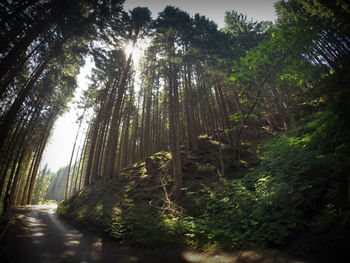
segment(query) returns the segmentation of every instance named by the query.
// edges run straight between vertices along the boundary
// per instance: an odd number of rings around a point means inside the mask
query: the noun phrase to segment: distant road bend
[[[210,253],[202,254],[189,251],[154,249],[134,249],[121,247],[115,242],[107,238],[102,238],[93,234],[73,228],[56,214],[56,206],[50,205],[42,205],[40,206],[28,206],[16,209],[11,217],[10,224],[6,233],[0,241],[0,262],[17,263],[54,263],[58,262],[67,263],[80,263],[101,262],[105,263],[152,262],[164,262],[168,263],[173,262],[245,262],[298,262],[272,252],[268,254],[264,253],[260,254],[254,251],[238,252],[234,254],[216,253]]]

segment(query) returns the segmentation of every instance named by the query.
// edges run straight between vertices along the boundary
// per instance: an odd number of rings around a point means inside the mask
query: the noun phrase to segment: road
[[[0,262],[17,263],[54,263],[58,262],[67,263],[73,263],[77,262],[81,263],[100,262],[106,263],[151,262],[164,262],[168,263],[173,262],[223,262],[227,263],[242,262],[282,262],[286,262],[291,263],[300,261],[295,261],[276,253],[261,253],[254,251],[243,251],[231,254],[219,253],[209,253],[203,254],[190,251],[155,249],[157,250],[145,249],[136,249],[120,247],[117,243],[110,239],[98,236],[94,234],[77,229],[73,227],[67,222],[60,218],[56,213],[56,206],[45,205],[47,206],[29,206],[15,209],[11,217],[10,224],[6,233],[0,241]]]

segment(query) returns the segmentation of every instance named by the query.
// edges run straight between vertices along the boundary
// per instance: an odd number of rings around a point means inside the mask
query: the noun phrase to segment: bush
[[[343,146],[344,141],[329,139],[330,134],[339,134],[333,121],[327,122],[334,114],[327,110],[318,115],[313,122],[309,123],[292,136],[272,139],[261,150],[264,158],[258,167],[243,178],[230,181],[223,187],[212,189],[205,187],[200,192],[199,202],[203,212],[195,218],[188,217],[177,220],[172,227],[174,231],[187,237],[187,241],[200,247],[208,247],[218,243],[231,248],[237,248],[251,244],[279,246],[287,243],[292,239],[305,232],[318,233],[330,230],[334,224],[345,226],[349,221],[348,210],[344,210],[337,202],[344,194],[341,189],[342,183],[342,177],[338,175],[347,162],[339,162],[340,150],[342,160],[346,160],[350,156],[345,154]],[[338,127],[342,125],[338,122]]]
[[[77,221],[103,229],[107,234],[123,243],[127,243],[141,246],[182,245],[205,249],[215,245],[219,245],[230,248],[239,248],[254,245],[281,246],[289,244],[291,240],[296,239],[304,233],[315,234],[332,231],[332,226],[337,225],[340,232],[349,225],[350,215],[347,205],[345,180],[349,170],[350,157],[348,135],[348,119],[339,116],[336,106],[332,105],[322,112],[315,114],[309,122],[288,137],[275,138],[266,143],[261,149],[263,160],[255,169],[242,178],[215,183],[201,179],[200,185],[192,186],[193,180],[187,185],[185,202],[195,204],[195,212],[188,211],[187,215],[153,209],[149,204],[150,197],[139,192],[152,189],[153,185],[151,179],[147,184],[144,178],[139,181],[138,187],[124,187],[127,177],[114,178],[109,184],[110,189],[102,182],[83,190],[83,192],[60,204],[58,213],[72,217]],[[208,174],[213,172],[209,163],[199,172]],[[118,202],[111,202],[110,195],[118,192]],[[141,166],[128,175],[133,181]],[[113,207],[118,209],[113,213]]]

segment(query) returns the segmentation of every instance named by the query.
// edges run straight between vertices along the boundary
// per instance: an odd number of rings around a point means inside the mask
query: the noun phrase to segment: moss
[[[211,152],[202,158],[195,153],[186,152],[181,156],[188,159],[183,161],[185,170],[184,181],[184,199],[178,204],[168,202],[160,179],[161,178],[169,196],[173,199],[174,179],[168,174],[164,173],[165,170],[159,169],[151,173],[147,172],[145,161],[130,166],[120,172],[119,175],[108,181],[99,180],[93,185],[89,185],[81,191],[59,205],[58,213],[78,223],[104,232],[121,243],[149,247],[167,245],[204,247],[208,239],[203,238],[204,233],[194,233],[194,229],[198,224],[194,220],[182,217],[189,212],[193,216],[198,216],[204,213],[206,205],[201,198],[202,185],[209,185],[215,188],[217,179],[216,172],[217,168],[215,161],[217,154]],[[165,167],[171,158],[171,153],[163,151],[150,156],[155,167]],[[191,176],[192,171],[196,173],[195,177]],[[214,145],[211,141],[208,145]]]
[[[62,202],[58,205],[57,209],[57,213],[62,216],[66,216],[69,214],[67,213],[70,207],[68,203],[67,205],[67,202]]]

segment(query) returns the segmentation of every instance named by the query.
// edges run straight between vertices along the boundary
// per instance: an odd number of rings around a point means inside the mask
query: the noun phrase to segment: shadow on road
[[[120,247],[117,243],[110,239],[101,237],[81,229],[78,230],[57,216],[56,211],[56,206],[50,205],[42,206],[31,206],[15,209],[11,218],[8,230],[0,242],[0,262],[17,263],[54,263],[59,262],[70,263],[77,262],[82,263],[99,262],[108,263],[157,262],[164,262],[168,263],[177,262],[198,262],[243,263],[247,262],[274,263],[291,263],[300,262],[273,251],[240,251],[236,253],[229,254],[221,253],[198,253],[193,251],[189,251],[165,249],[141,249],[127,248]]]
[[[82,263],[95,262],[173,262],[188,262],[179,251],[167,251],[167,253],[153,250],[124,248],[107,238],[100,237],[90,233],[75,229],[56,215],[56,206],[46,206],[29,206],[14,210],[7,232],[0,242],[0,262],[33,263],[45,262],[49,263],[58,262],[78,262]]]

